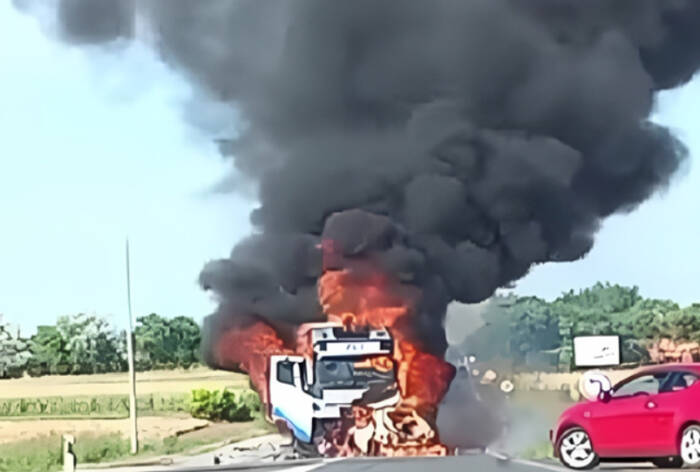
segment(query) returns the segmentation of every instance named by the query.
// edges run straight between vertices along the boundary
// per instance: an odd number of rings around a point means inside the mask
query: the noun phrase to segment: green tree
[[[152,313],[146,316],[138,318],[135,330],[135,336],[137,349],[136,356],[137,369],[145,370],[159,368],[188,367],[198,361],[201,336],[200,328],[195,321],[188,317],[180,316],[170,319]]]
[[[671,310],[661,317],[657,319],[652,327],[652,336],[649,338],[669,337],[675,341],[700,341],[700,304],[697,303],[681,309],[677,308],[675,310]]]
[[[510,307],[511,325],[511,350],[517,364],[525,361],[529,353],[537,353],[558,348],[560,344],[559,331],[559,320],[550,303],[536,297],[521,297]]]
[[[553,302],[553,308],[559,318],[562,349],[561,366],[570,366],[572,361],[572,337],[582,335],[594,335],[615,334],[620,336],[622,347],[621,357],[623,362],[645,362],[649,355],[643,346],[647,340],[659,335],[667,328],[663,323],[663,319],[671,312],[678,310],[678,305],[670,301],[662,300],[644,299],[638,292],[638,288],[598,283],[592,287],[577,292],[569,291]]]
[[[69,357],[70,357],[65,340],[59,331],[55,326],[38,326],[36,334],[31,337],[30,342],[30,349],[32,356],[28,362],[28,369],[31,375],[59,374],[66,374],[70,372]]]
[[[58,319],[56,327],[65,341],[72,373],[77,374],[111,372],[125,370],[126,364],[123,354],[122,340],[105,319],[93,315],[83,314],[79,314],[72,316],[65,316]]]
[[[0,378],[15,377],[21,376],[25,369],[28,361],[31,355],[27,341],[20,338],[18,334],[14,336],[9,325],[2,322],[2,315],[0,315]]]
[[[497,358],[507,358],[511,357],[512,314],[509,308],[519,299],[513,295],[494,295],[481,314],[483,325],[466,337],[458,347],[458,357],[474,353],[480,361],[487,361]]]
[[[83,374],[122,371],[126,369],[125,352],[125,338],[116,333],[105,319],[93,315],[77,314],[78,315],[60,317],[55,326],[40,326],[30,341],[32,356],[27,367],[32,375],[55,374]]]
[[[188,317],[179,316],[172,319],[170,323],[171,329],[172,341],[175,347],[174,358],[176,365],[183,367],[188,367],[200,361],[201,330],[198,324],[192,319]]]

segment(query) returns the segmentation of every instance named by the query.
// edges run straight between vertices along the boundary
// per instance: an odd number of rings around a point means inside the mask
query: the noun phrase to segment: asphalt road
[[[183,456],[175,460],[172,464],[129,466],[121,465],[113,470],[120,472],[217,472],[238,471],[271,472],[420,472],[427,470],[434,472],[545,472],[552,471],[561,472],[570,471],[552,460],[547,462],[521,460],[516,458],[504,460],[505,456],[490,450],[485,453],[474,451],[464,451],[463,455],[444,457],[313,459],[286,461],[276,461],[271,459],[270,454],[284,450],[288,441],[278,435],[270,435],[237,443],[234,450],[231,445],[212,451],[193,456]],[[628,464],[614,463],[604,463],[595,469],[610,472],[620,472],[652,470],[660,471],[673,469],[658,469],[649,463]],[[94,469],[78,465],[83,472],[104,472],[104,466]],[[229,460],[219,465],[213,465],[215,455]]]
[[[487,455],[467,455],[436,458],[402,458],[380,459],[350,459],[327,463],[313,467],[313,472],[449,472],[545,472],[549,471],[564,472],[572,471],[554,462],[542,462],[513,459],[508,461],[502,461]],[[678,469],[658,469],[650,463],[603,463],[596,470],[611,472],[652,471],[677,471]],[[307,472],[301,470],[297,472]]]
[[[326,459],[256,463],[244,463],[213,465],[205,465],[200,462],[196,465],[184,464],[177,466],[120,467],[114,470],[121,472],[215,472],[237,471],[274,472],[278,471],[297,472],[423,472],[427,470],[434,472],[462,471],[487,472],[544,472],[550,470],[560,471],[565,470],[555,465],[541,464],[534,462],[512,460],[504,461],[485,454],[470,454],[472,455],[442,457],[378,458],[355,458],[330,460]]]
[[[345,460],[326,464],[313,470],[316,472],[422,472],[426,471],[437,472],[464,472],[468,471],[499,472],[540,472],[550,470],[549,466],[532,463],[508,461],[501,461],[486,455],[471,455],[469,456],[456,456],[437,458],[404,458],[382,459],[365,459]],[[560,470],[557,466],[553,470]]]
[[[151,472],[209,472],[242,471],[247,470],[259,472],[287,471],[292,472],[421,472],[428,470],[435,472],[467,471],[490,472],[542,472],[550,470],[558,471],[563,470],[557,466],[553,466],[524,461],[502,461],[487,455],[480,454],[464,456],[411,458],[358,458],[334,460],[298,461],[271,463],[256,465],[240,464],[228,465],[168,468],[118,468],[120,472],[134,471],[139,472],[147,470]]]
[[[570,471],[555,462],[543,462],[514,459],[505,461],[483,454],[461,456],[413,458],[358,458],[334,460],[314,460],[250,464],[242,463],[232,465],[168,467],[159,466],[141,467],[120,467],[114,470],[121,472],[218,472],[241,471],[268,472],[412,472],[423,472],[427,470],[431,472],[563,472]],[[603,463],[596,470],[611,472],[652,471],[670,471],[679,469],[659,469],[648,463],[623,464],[619,463]]]

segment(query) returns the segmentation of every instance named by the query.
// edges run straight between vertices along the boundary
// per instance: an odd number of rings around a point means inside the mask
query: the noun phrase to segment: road
[[[549,470],[561,470],[558,466],[541,465],[536,463],[514,462],[504,462],[490,456],[481,454],[465,456],[410,458],[359,458],[331,460],[276,462],[261,464],[240,464],[211,466],[181,467],[127,467],[116,469],[120,472],[214,472],[237,471],[248,470],[262,472],[274,472],[283,470],[287,472],[420,472],[427,470],[438,472],[464,471],[485,472],[545,472]]]
[[[563,472],[570,470],[552,462],[542,462],[514,459],[506,461],[484,454],[462,455],[464,456],[411,458],[358,458],[334,460],[315,460],[265,463],[241,463],[230,465],[207,465],[166,467],[162,466],[140,467],[119,467],[118,472],[219,472],[248,470],[259,472],[387,472],[423,472],[427,470],[434,472]],[[678,469],[658,469],[647,463],[637,464],[602,464],[597,470],[612,472],[625,472],[650,470],[659,471],[669,471]]]
[[[282,436],[274,434],[243,441],[208,452],[190,456],[171,457],[172,464],[129,466],[123,464],[113,464],[114,468],[78,466],[81,472],[104,472],[104,470],[114,470],[118,472],[218,472],[251,470],[257,472],[420,472],[427,470],[434,472],[561,472],[570,471],[554,461],[542,462],[517,459],[503,460],[505,456],[492,451],[481,453],[464,453],[458,456],[442,457],[399,458],[314,459],[290,461],[274,461],[273,457],[279,457],[281,451],[289,450],[289,441]],[[604,463],[597,470],[613,472],[678,470],[676,469],[658,469],[649,463],[630,464]],[[215,455],[223,461],[221,465],[213,465]]]

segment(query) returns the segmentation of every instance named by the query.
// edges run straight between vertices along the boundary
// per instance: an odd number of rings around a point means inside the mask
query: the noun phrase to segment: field
[[[0,444],[35,438],[47,435],[68,433],[78,436],[88,433],[101,434],[107,434],[120,433],[127,437],[129,425],[129,419],[106,420],[84,419],[75,420],[53,419],[52,420],[0,421]],[[187,416],[175,417],[165,417],[152,416],[139,418],[139,437],[151,439],[162,439],[166,437],[173,436],[184,431],[205,427],[210,423],[205,420],[195,419]]]
[[[78,438],[76,448],[84,460],[97,461],[117,460],[128,456],[128,375],[123,373],[74,376],[54,376],[0,380],[0,455],[8,455],[11,451],[36,451],[31,444],[45,444],[53,450],[60,448],[60,435],[70,433]],[[193,389],[221,390],[225,388],[237,391],[249,390],[248,376],[234,373],[198,368],[193,370],[144,372],[137,374],[137,390],[139,410],[139,432],[145,456],[184,452],[203,445],[267,434],[273,429],[259,418],[254,421],[238,423],[213,423],[191,417],[187,412],[187,398]],[[523,374],[516,379],[517,388],[509,402],[511,426],[502,444],[507,452],[535,457],[545,456],[550,453],[546,438],[548,429],[561,411],[572,403],[566,392],[558,389],[564,384],[576,385],[577,374]],[[16,460],[25,460],[20,452]],[[4,469],[0,458],[0,471],[13,469]],[[110,444],[104,449],[101,444]]]
[[[72,396],[128,395],[129,391],[128,377],[127,373],[110,373],[110,374],[50,376],[41,377],[0,380],[0,398],[74,397]],[[144,394],[189,393],[192,389],[203,388],[211,390],[224,388],[239,389],[248,387],[248,377],[242,374],[222,371],[215,371],[201,367],[189,370],[154,371],[138,373],[136,377],[138,395]]]
[[[112,460],[128,454],[128,375],[124,373],[72,376],[53,376],[0,380],[0,447],[15,450],[30,449],[31,440],[41,444],[53,445],[60,452],[60,434],[74,434],[77,438],[76,449],[81,450],[104,442],[112,445],[104,455],[99,457],[87,450],[85,457],[91,460]],[[193,389],[244,391],[249,388],[247,376],[230,372],[216,371],[201,367],[189,370],[157,371],[137,373],[137,391],[139,410],[139,435],[147,455],[186,451],[190,447],[270,433],[270,428],[260,419],[240,423],[214,424],[205,420],[192,418],[187,412],[187,399]]]

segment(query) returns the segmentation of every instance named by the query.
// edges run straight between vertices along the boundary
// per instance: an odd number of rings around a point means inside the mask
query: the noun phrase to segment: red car
[[[692,465],[700,464],[700,372],[700,363],[686,364],[669,364],[641,369],[608,390],[600,393],[597,400],[580,402],[564,411],[550,434],[555,456],[567,467],[580,470],[593,468],[602,460],[635,460],[650,461],[660,467],[681,468],[683,464]]]

